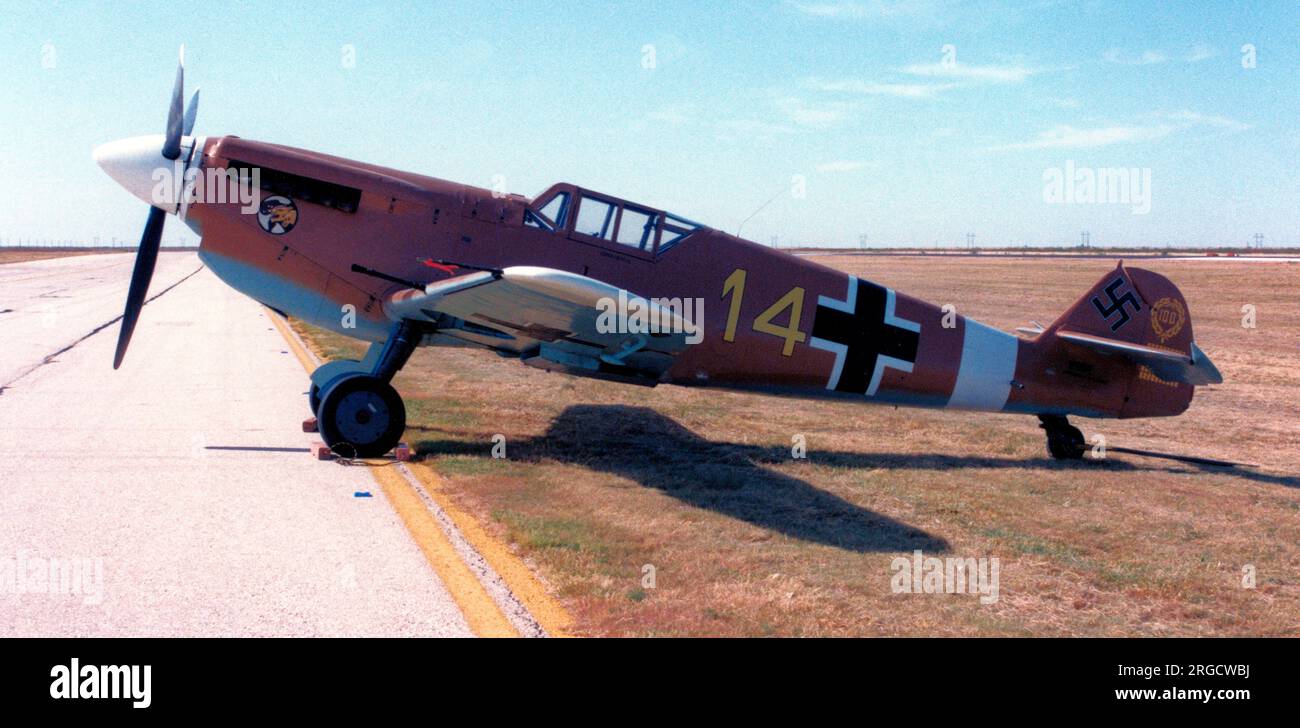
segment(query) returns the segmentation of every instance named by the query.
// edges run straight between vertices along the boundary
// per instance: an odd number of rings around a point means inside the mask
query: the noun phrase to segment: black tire
[[[1053,428],[1047,432],[1047,445],[1049,453],[1054,459],[1063,460],[1081,459],[1086,448],[1084,438],[1080,430],[1072,425],[1060,428]]]
[[[355,374],[337,378],[326,385],[317,410],[318,431],[326,445],[338,456],[365,458],[384,456],[398,444],[405,428],[406,416],[404,404],[400,396],[392,386],[379,378],[362,374]]]
[[[308,394],[309,401],[309,405],[314,416],[318,414],[323,390],[327,389],[338,380],[345,377],[356,375],[358,373],[349,373],[347,374],[342,374],[337,377],[331,379],[322,387],[312,384]]]
[[[313,415],[316,415],[319,409],[322,392],[330,386],[338,377],[347,376],[357,373],[362,373],[359,371],[348,372],[344,371],[332,377],[325,382],[323,386],[318,386],[312,381],[308,394],[309,406]],[[328,367],[340,362],[344,362],[355,365],[360,365],[360,360],[342,359],[340,360],[333,360],[321,366]]]

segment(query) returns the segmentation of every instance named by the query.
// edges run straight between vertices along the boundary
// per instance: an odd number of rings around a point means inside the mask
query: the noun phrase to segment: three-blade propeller
[[[155,206],[150,209],[139,246],[131,279],[115,352],[113,368],[118,369],[122,362],[144,303],[157,260],[167,211]],[[184,49],[182,45],[168,114],[165,139],[161,151],[162,157],[168,160],[175,160],[180,157],[182,137],[191,135],[196,118],[199,94],[196,90],[187,109],[183,109],[184,81]]]

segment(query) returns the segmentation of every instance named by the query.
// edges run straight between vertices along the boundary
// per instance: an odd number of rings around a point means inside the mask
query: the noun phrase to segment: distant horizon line
[[[764,246],[780,250],[797,251],[933,251],[969,253],[983,251],[1017,251],[1030,250],[1087,252],[1094,251],[1202,251],[1295,252],[1300,251],[1300,244],[1265,245],[1257,247],[1249,245],[1128,245],[1122,244],[1106,245],[1098,244],[1088,245],[1034,244],[968,247],[963,245],[931,246],[910,243],[906,244],[876,245],[866,246],[811,244]],[[0,243],[0,250],[84,250],[129,251],[138,249],[138,245],[73,244],[61,243],[20,244]],[[167,250],[192,251],[200,248],[200,244],[163,244],[160,249]]]

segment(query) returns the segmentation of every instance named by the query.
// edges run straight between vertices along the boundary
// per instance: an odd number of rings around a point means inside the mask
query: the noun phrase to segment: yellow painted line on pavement
[[[472,632],[481,637],[516,637],[520,635],[476,576],[462,560],[443,530],[404,477],[388,467],[374,467],[369,470],[392,505],[415,542],[458,606]],[[291,351],[309,374],[317,365],[279,315],[267,309],[267,315],[289,346]]]
[[[278,314],[264,307],[267,316],[288,344],[291,351],[298,360],[309,376],[317,365],[300,343],[297,337],[289,330],[288,325]]]
[[[549,592],[523,560],[504,543],[487,532],[474,517],[461,509],[447,494],[445,481],[435,469],[424,462],[411,462],[406,465],[423,483],[428,494],[449,517],[462,535],[500,577],[512,594],[527,610],[550,637],[571,636],[572,617]]]
[[[518,633],[475,575],[462,560],[440,526],[407,481],[393,467],[373,467],[371,471],[420,548],[461,610],[471,630],[480,637],[519,637]]]

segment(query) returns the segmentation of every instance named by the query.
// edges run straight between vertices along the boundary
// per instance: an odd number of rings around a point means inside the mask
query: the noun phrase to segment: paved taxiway
[[[313,436],[301,433],[307,377],[263,308],[202,270],[146,305],[123,366],[116,373],[111,367],[117,324],[130,275],[133,255],[97,255],[0,265],[0,557],[0,635],[470,635],[466,620],[367,470],[314,461],[305,451]],[[201,268],[193,253],[163,253],[151,285],[151,297]],[[93,575],[80,587],[43,585],[38,575],[49,566],[102,565],[102,594],[97,598]]]

